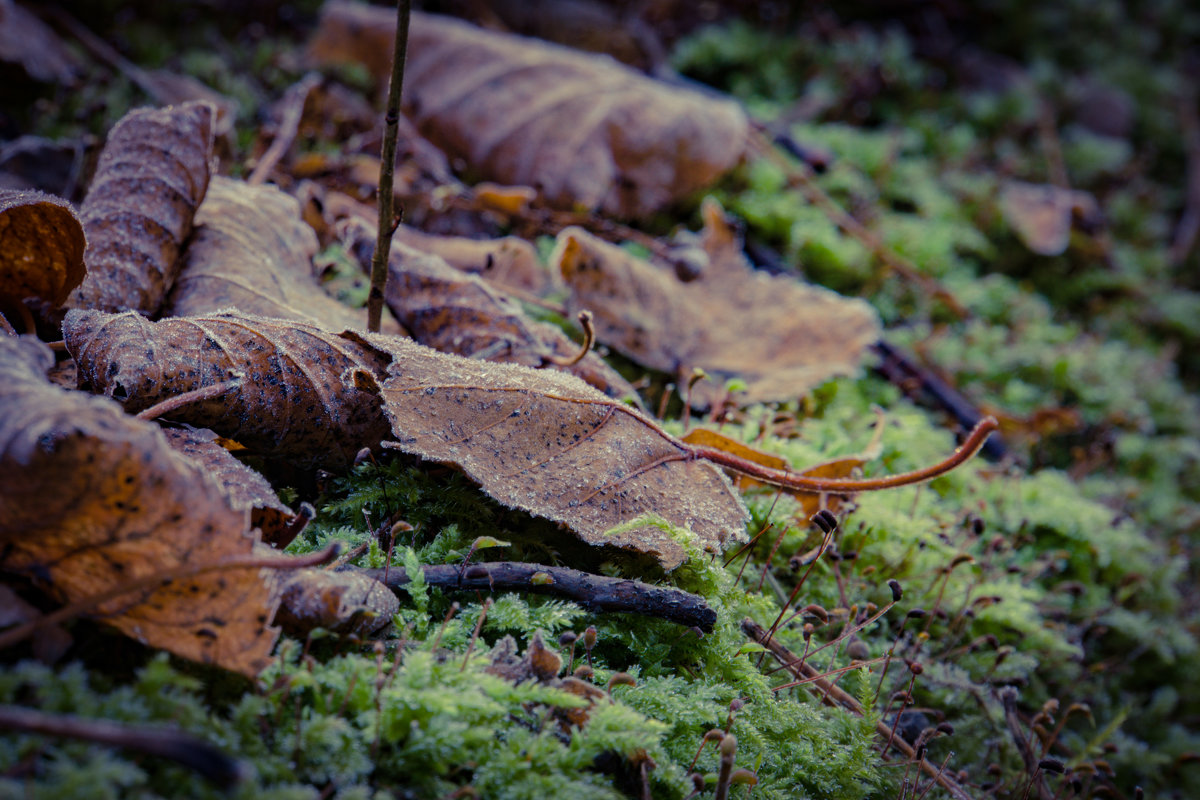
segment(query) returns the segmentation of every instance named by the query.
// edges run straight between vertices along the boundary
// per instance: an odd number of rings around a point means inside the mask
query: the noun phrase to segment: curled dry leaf
[[[220,442],[220,438],[209,429],[184,428],[164,428],[162,432],[170,446],[196,463],[224,489],[232,507],[237,510],[250,510],[251,525],[261,531],[263,541],[280,548],[286,547],[290,540],[284,538],[290,535],[289,524],[295,515],[277,496],[268,481],[260,474],[237,460]]]
[[[336,571],[311,568],[291,571],[283,579],[281,602],[275,620],[289,635],[303,637],[316,628],[323,628],[339,634],[365,637],[373,635],[389,624],[399,609],[399,603],[394,593],[383,584],[360,571]]]
[[[180,567],[216,565],[251,554],[256,542],[248,530],[246,512],[233,510],[219,486],[199,467],[170,449],[156,425],[129,417],[112,401],[56,388],[42,374],[54,358],[41,342],[12,337],[0,341],[0,466],[0,567],[24,573],[65,602],[78,602]],[[278,631],[267,626],[279,599],[273,573],[254,569],[228,569],[198,574],[120,595],[88,609],[127,634],[187,658],[254,676],[266,664]]]
[[[396,447],[429,459],[457,464],[490,495],[506,504],[566,524],[584,541],[598,545],[611,545],[653,555],[670,570],[686,558],[686,547],[650,515],[691,533],[694,547],[711,551],[744,538],[747,514],[740,498],[720,469],[705,460],[691,458],[691,451],[639,411],[614,400],[576,378],[559,372],[452,357],[409,342],[371,337],[371,343],[387,348],[393,357],[382,392]]]
[[[377,444],[390,430],[378,397],[343,383],[341,377],[347,370],[360,369],[382,375],[387,357],[350,339],[306,323],[228,313],[151,322],[133,312],[116,315],[101,312],[73,310],[62,323],[67,346],[78,364],[80,387],[119,399],[132,414],[171,397],[243,376],[241,388],[220,397],[185,406],[170,413],[170,419],[210,429],[264,455],[332,468],[348,465],[360,448]]]
[[[540,41],[489,32],[455,20],[414,12],[410,28],[404,92],[405,110],[423,133],[452,157],[462,158],[489,180],[537,187],[549,203],[566,208],[585,207],[624,217],[644,217],[709,184],[742,158],[748,134],[747,118],[736,104],[651,80],[605,57],[583,54]],[[396,15],[385,8],[336,1],[326,3],[311,51],[320,61],[361,61],[381,81],[388,73]]]
[[[131,309],[150,314],[157,313],[179,270],[179,253],[191,229],[194,215],[208,188],[213,140],[214,107],[203,101],[157,109],[141,109],[130,112],[112,129],[99,160],[95,177],[80,211],[89,243],[85,256],[89,273],[70,300],[72,307],[116,311]]]
[[[439,256],[420,251],[401,242],[394,242],[389,254],[389,278],[384,291],[388,306],[416,341],[446,353],[497,362],[522,364],[534,368],[550,367],[572,374],[614,398],[637,397],[636,390],[602,359],[591,351],[570,366],[558,366],[579,353],[581,347],[570,340],[559,328],[528,319],[517,302],[479,278],[452,267]],[[374,234],[358,227],[345,229],[344,239],[356,253],[373,250]]]
[[[772,276],[753,270],[741,254],[740,244],[715,201],[706,201],[703,210],[705,226],[700,242],[710,261],[693,281],[681,281],[674,272],[635,257],[575,227],[561,232],[554,260],[572,291],[567,308],[594,312],[597,339],[648,367],[675,374],[683,384],[695,368],[702,368],[710,378],[695,384],[691,402],[700,407],[711,405],[720,395],[726,380],[737,377],[747,384],[738,401],[749,403],[795,399],[830,377],[855,372],[866,350],[879,336],[879,321],[870,305],[784,276]]]
[[[27,298],[39,298],[55,306],[61,305],[70,293],[85,278],[84,251],[86,241],[81,223],[67,201],[41,192],[0,190],[0,312],[14,318],[20,314],[20,304]]]
[[[298,201],[272,186],[256,186],[216,175],[195,218],[196,227],[184,254],[182,270],[167,301],[171,316],[196,316],[231,308],[250,315],[290,319],[317,324],[333,330],[366,326],[366,315],[335,301],[317,285],[312,259],[319,246],[313,229],[301,219]],[[389,332],[399,332],[393,320]]]

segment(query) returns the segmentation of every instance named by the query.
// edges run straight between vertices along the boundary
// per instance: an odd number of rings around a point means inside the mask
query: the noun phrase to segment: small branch
[[[311,71],[286,91],[282,101],[282,112],[278,129],[270,146],[255,166],[246,183],[252,185],[258,185],[264,182],[291,146],[296,137],[306,101],[312,90],[320,84],[321,78],[319,74]]]
[[[460,564],[423,566],[425,580],[429,585],[452,591],[512,591],[552,595],[569,599],[592,611],[634,613],[656,617],[707,632],[713,631],[717,613],[699,596],[676,589],[654,586],[638,581],[596,575],[572,569],[514,562],[485,562],[471,565],[460,577]],[[395,592],[410,581],[404,571],[391,571],[384,583]],[[384,569],[365,569],[364,573],[382,581]]]
[[[225,789],[231,788],[245,777],[245,766],[205,740],[178,730],[157,727],[120,724],[111,721],[48,713],[33,709],[13,706],[0,706],[0,730],[82,740],[131,750],[172,760],[192,770],[211,782]]]
[[[380,332],[391,239],[399,220],[394,218],[394,175],[402,88],[411,12],[411,0],[397,0],[397,25],[385,118],[385,129],[382,146],[380,179],[378,193],[378,229],[376,247],[372,261],[371,284],[368,300],[368,332]]]
[[[595,335],[592,311],[584,309],[578,313],[578,320],[584,334],[584,340],[581,344],[580,349],[576,354],[567,357],[555,356],[545,356],[545,361],[549,364],[562,367],[570,367],[580,362],[591,350],[595,342]]]
[[[865,714],[862,705],[851,695],[830,681],[816,668],[800,659],[797,655],[778,642],[761,626],[747,617],[741,624],[742,630],[749,638],[765,647],[799,681],[804,681],[806,686],[826,704],[843,708],[861,717]],[[923,758],[918,762],[922,771],[929,775],[956,800],[972,800],[971,796],[953,779],[945,775],[942,769]],[[916,761],[916,750],[903,739],[892,737],[890,746],[907,758]],[[876,723],[876,732],[887,739],[892,731],[882,719]]]
[[[241,386],[241,377],[235,379],[207,386],[180,394],[162,401],[134,415],[139,419],[144,420],[153,420],[185,406],[217,398]]]
[[[726,468],[746,475],[768,484],[805,492],[821,492],[852,493],[900,487],[923,482],[947,473],[971,458],[981,449],[989,437],[999,426],[995,417],[987,416],[978,423],[961,446],[943,461],[915,471],[872,479],[828,479],[808,477],[766,467],[715,448],[695,445],[684,445],[696,457],[703,458]]]
[[[324,550],[301,556],[267,555],[252,554],[203,564],[185,564],[115,586],[105,591],[84,598],[28,622],[0,632],[0,651],[20,642],[41,628],[60,624],[103,604],[129,594],[156,589],[176,580],[192,578],[206,573],[238,569],[297,569],[326,563],[336,557],[339,548],[335,542]]]

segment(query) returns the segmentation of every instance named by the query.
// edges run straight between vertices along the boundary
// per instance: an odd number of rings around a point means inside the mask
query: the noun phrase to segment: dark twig
[[[748,618],[741,623],[742,630],[748,637],[762,645],[782,664],[788,664],[788,671],[799,680],[812,681],[806,685],[827,704],[840,707],[860,716],[865,712],[862,705],[851,695],[825,678],[818,669],[803,661],[795,654],[777,641],[761,626]],[[918,762],[921,769],[930,776],[956,800],[972,800],[971,796],[953,779],[947,776],[942,769],[922,757]],[[917,762],[915,749],[901,738],[893,738],[890,746],[909,759]],[[886,738],[890,735],[889,726],[881,720],[876,723],[877,734]]]
[[[149,726],[135,726],[97,719],[88,719],[70,715],[50,714],[34,709],[12,706],[0,706],[0,730],[82,740],[135,751],[172,760],[190,769],[222,788],[230,788],[243,779],[246,771],[244,765],[205,740],[178,730]]]
[[[515,591],[565,597],[592,611],[634,613],[661,618],[689,627],[697,627],[706,632],[712,631],[716,621],[716,612],[699,596],[676,589],[654,586],[638,581],[596,575],[572,569],[514,562],[484,562],[461,574],[459,564],[423,566],[426,583],[446,590],[459,591]],[[386,585],[395,592],[410,581],[402,570],[388,574]],[[378,580],[383,578],[383,569],[367,569],[362,571]]]
[[[914,389],[922,391],[953,416],[958,423],[968,428],[976,426],[984,415],[963,395],[932,372],[919,366],[906,353],[883,340],[874,343],[873,348],[881,360],[876,369],[882,376],[911,396]],[[1007,453],[1007,448],[999,436],[991,436],[982,449],[983,456],[993,460],[1001,460]]]
[[[368,301],[368,332],[380,332],[391,239],[399,220],[394,218],[394,174],[400,111],[400,104],[407,47],[411,5],[410,0],[397,0],[397,23],[385,119],[385,131],[382,144],[381,171],[378,192],[378,230],[376,246],[372,261],[371,283]]]

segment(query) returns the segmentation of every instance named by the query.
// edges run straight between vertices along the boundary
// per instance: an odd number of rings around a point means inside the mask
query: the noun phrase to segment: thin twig
[[[810,691],[819,696],[826,704],[840,707],[860,716],[864,715],[864,707],[851,695],[825,678],[821,672],[809,664],[800,661],[794,653],[774,639],[762,626],[748,618],[743,620],[741,626],[744,633],[753,640],[762,645],[781,663],[791,664],[789,671],[798,679],[811,680]],[[929,775],[956,800],[972,800],[971,796],[953,779],[944,774],[943,770],[923,758],[918,762],[921,769]],[[891,742],[891,746],[907,758],[917,762],[915,749],[902,739],[896,738]],[[876,724],[876,731],[880,736],[888,737],[890,727],[880,719]]]
[[[179,730],[159,727],[122,724],[102,719],[89,719],[71,715],[53,714],[34,709],[14,706],[0,706],[0,730],[82,740],[135,751],[172,760],[190,769],[222,788],[231,788],[246,776],[246,767],[207,741]]]
[[[385,294],[391,238],[400,220],[394,217],[394,174],[404,69],[406,57],[411,6],[410,0],[397,0],[397,23],[385,120],[385,131],[382,144],[381,169],[378,193],[378,230],[376,246],[372,261],[371,284],[368,300],[368,331],[376,333],[380,331]]]
[[[247,184],[256,185],[263,183],[290,148],[296,137],[307,99],[312,90],[321,83],[321,78],[318,73],[310,72],[286,91],[282,100],[282,112],[278,128],[272,143],[255,166],[253,171],[247,179]]]
[[[426,584],[453,591],[516,591],[565,597],[592,611],[634,613],[656,617],[707,632],[713,631],[717,614],[705,601],[703,597],[673,588],[654,586],[639,581],[596,575],[572,569],[517,562],[482,562],[461,573],[459,564],[423,566]],[[386,585],[395,592],[410,581],[405,571],[394,571],[387,576]],[[383,580],[384,569],[361,570],[377,580]]]

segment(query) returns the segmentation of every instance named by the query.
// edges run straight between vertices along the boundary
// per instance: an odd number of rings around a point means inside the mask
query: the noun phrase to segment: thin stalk
[[[397,0],[397,22],[390,82],[385,117],[385,130],[382,144],[381,167],[378,195],[378,230],[376,246],[372,261],[371,283],[368,301],[368,331],[376,333],[380,331],[391,239],[399,220],[395,218],[393,189],[401,95],[411,13],[411,0]]]

